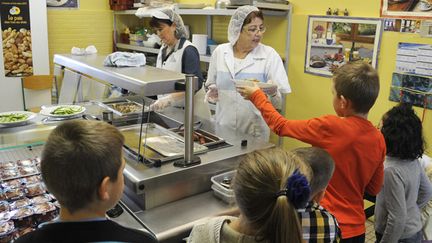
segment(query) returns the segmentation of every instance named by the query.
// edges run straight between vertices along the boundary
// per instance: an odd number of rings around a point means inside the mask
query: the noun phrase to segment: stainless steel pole
[[[184,122],[185,154],[185,162],[188,163],[192,161],[193,153],[193,119],[194,109],[193,105],[194,89],[194,85],[197,84],[197,77],[190,74],[186,74],[185,102],[185,118]]]
[[[198,82],[198,78],[191,74],[186,74],[185,85],[185,108],[184,131],[184,139],[185,147],[184,156],[184,160],[174,162],[174,165],[180,167],[186,167],[198,164],[202,161],[200,159],[198,156],[194,156],[194,145],[193,136],[194,130],[193,126],[194,122],[193,120],[194,114],[194,92],[197,88]]]

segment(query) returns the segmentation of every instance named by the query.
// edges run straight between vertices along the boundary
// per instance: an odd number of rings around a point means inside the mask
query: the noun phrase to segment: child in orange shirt
[[[322,201],[321,205],[336,217],[342,232],[342,242],[365,242],[365,220],[363,198],[365,192],[371,195],[376,195],[380,190],[383,183],[383,163],[386,152],[385,142],[382,134],[367,119],[368,113],[375,102],[379,92],[379,78],[377,72],[370,65],[363,63],[353,63],[342,66],[334,73],[332,90],[333,98],[333,106],[337,115],[327,115],[307,120],[288,120],[278,113],[267,99],[266,95],[257,87],[238,87],[238,91],[245,99],[249,99],[260,111],[265,121],[273,131],[280,136],[288,136],[324,149],[332,156],[335,162],[335,171]]]

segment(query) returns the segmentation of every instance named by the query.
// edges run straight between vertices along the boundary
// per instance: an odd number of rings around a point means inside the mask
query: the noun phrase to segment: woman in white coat
[[[196,114],[201,113],[203,108],[200,108],[198,103],[203,103],[204,91],[201,91],[203,81],[203,77],[200,68],[200,59],[199,54],[196,48],[191,42],[187,40],[189,34],[184,26],[182,18],[171,9],[167,8],[158,10],[152,11],[152,18],[150,21],[150,25],[155,31],[163,43],[157,57],[156,67],[186,74],[193,74],[198,78],[199,86],[199,91],[195,96],[201,95],[201,97],[195,97],[195,101],[201,101],[199,102],[193,102],[199,107],[195,107]],[[152,109],[159,110],[163,109],[168,106],[184,107],[184,91],[167,95],[162,95],[158,96],[158,100],[151,106]],[[208,110],[208,105],[206,109]]]
[[[209,90],[206,95],[209,101],[216,102],[216,111],[215,118],[217,123],[230,127],[238,131],[263,139],[267,141],[270,134],[269,128],[262,118],[260,113],[251,102],[244,100],[236,90],[234,79],[253,79],[261,82],[277,84],[278,88],[275,92],[268,95],[274,106],[280,108],[281,104],[281,93],[290,93],[291,91],[287,76],[281,59],[277,52],[272,48],[260,43],[266,29],[263,22],[264,18],[262,12],[257,8],[253,6],[242,6],[236,10],[231,19],[228,28],[228,37],[229,43],[219,45],[215,50],[211,58],[206,85]]]

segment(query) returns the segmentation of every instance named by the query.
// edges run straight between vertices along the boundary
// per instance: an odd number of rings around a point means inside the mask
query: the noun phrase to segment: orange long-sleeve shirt
[[[385,141],[381,133],[367,120],[356,116],[342,117],[328,115],[307,120],[288,120],[277,112],[262,91],[258,90],[252,94],[250,99],[261,113],[271,130],[280,136],[288,136],[324,149],[331,155],[335,162],[335,170],[332,178],[329,183],[325,196],[320,204],[337,217],[342,233],[342,238],[351,238],[365,233],[365,220],[363,198],[365,191],[371,195],[376,195],[381,189],[383,182],[383,164],[386,152]]]

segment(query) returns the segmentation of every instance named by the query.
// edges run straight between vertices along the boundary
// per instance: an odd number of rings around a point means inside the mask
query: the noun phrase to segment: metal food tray
[[[165,128],[154,123],[147,123],[143,124],[142,133],[140,155],[147,159],[154,160],[168,161],[178,159],[184,157],[184,138]],[[128,151],[134,155],[138,155],[138,149],[140,129],[140,125],[138,124],[119,128],[119,129],[125,137],[125,146]],[[200,144],[194,143],[194,154],[198,154],[207,152],[208,148]]]
[[[142,104],[126,99],[120,99],[122,100],[104,101],[99,103],[99,105],[107,109],[112,111],[117,115],[121,116],[132,115],[137,115],[141,114],[142,110]],[[132,105],[140,107],[136,111],[130,112],[126,112],[124,113],[114,108],[114,105]],[[144,112],[148,112],[149,111],[149,107],[147,106],[144,107]]]
[[[211,133],[200,129],[197,129],[193,131],[196,135],[204,137],[205,141],[205,143],[199,144],[206,146],[210,146],[218,144],[225,142],[225,140]],[[182,128],[175,128],[170,130],[174,132],[177,134],[182,137],[185,137],[183,136],[184,132],[184,129]]]

